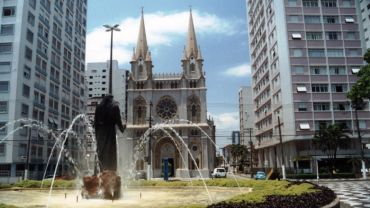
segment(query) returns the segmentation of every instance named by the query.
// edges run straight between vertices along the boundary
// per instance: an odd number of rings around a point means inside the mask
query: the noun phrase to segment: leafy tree
[[[235,144],[231,144],[233,145],[228,145],[227,148],[230,149],[231,157],[232,155],[233,164],[238,165],[236,166],[241,166],[245,163],[247,159],[248,151],[247,147],[245,145]]]
[[[321,126],[320,130],[316,131],[314,138],[314,142],[318,148],[320,148],[324,154],[328,157],[328,169],[331,175],[335,169],[335,163],[338,149],[341,148],[347,148],[348,144],[349,137],[342,129],[338,124],[332,124],[328,126]]]
[[[367,65],[363,66],[359,72],[357,73],[358,79],[354,86],[351,89],[347,94],[347,96],[351,101],[352,103],[352,107],[355,111],[357,134],[358,134],[358,138],[361,143],[361,135],[359,127],[358,115],[357,111],[362,109],[365,104],[364,100],[366,99],[370,99],[370,49],[368,49],[364,56],[364,59],[367,63]],[[365,145],[361,144],[361,157],[362,161],[364,158],[364,154],[363,150],[364,146]]]

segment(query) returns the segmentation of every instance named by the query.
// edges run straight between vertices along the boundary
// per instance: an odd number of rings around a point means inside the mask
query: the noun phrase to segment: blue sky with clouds
[[[250,84],[250,74],[245,0],[122,0],[88,0],[87,46],[87,62],[105,61],[109,59],[110,34],[104,31],[103,24],[120,24],[121,32],[114,33],[114,43],[113,58],[118,60],[121,68],[130,69],[129,63],[133,49],[136,45],[141,11],[141,7],[144,7],[144,16],[149,49],[152,53],[152,57],[154,68],[154,73],[169,72],[181,72],[181,61],[183,49],[186,42],[189,14],[189,8],[191,4],[198,45],[201,49],[204,60],[204,67],[206,74],[208,112],[216,120],[218,141],[220,147],[231,141],[226,138],[231,136],[231,130],[239,130],[238,101],[238,91],[241,86]]]

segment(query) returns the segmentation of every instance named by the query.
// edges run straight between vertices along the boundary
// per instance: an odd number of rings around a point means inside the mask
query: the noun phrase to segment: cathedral
[[[168,74],[153,73],[153,62],[146,37],[144,17],[142,12],[137,44],[132,56],[130,73],[128,78],[127,101],[127,124],[126,135],[130,140],[131,156],[135,155],[143,135],[149,128],[164,124],[165,128],[151,130],[144,149],[135,162],[136,170],[144,172],[148,178],[158,178],[164,176],[164,165],[169,176],[182,178],[193,177],[208,177],[215,164],[215,127],[213,121],[207,118],[205,74],[203,70],[203,60],[200,49],[197,44],[192,14],[190,10],[187,40],[181,61],[181,71]]]

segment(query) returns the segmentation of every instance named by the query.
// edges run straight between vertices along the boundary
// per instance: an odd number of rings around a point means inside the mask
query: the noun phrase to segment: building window
[[[331,121],[321,120],[319,121],[315,121],[315,130],[325,129],[329,124],[330,126]]]
[[[0,114],[7,114],[8,112],[8,101],[0,101]]]
[[[324,23],[331,24],[337,24],[339,23],[339,19],[338,16],[323,16],[324,22]]]
[[[321,3],[322,7],[337,7],[337,0],[321,0]]]
[[[313,103],[313,107],[314,111],[330,111],[330,103]]]
[[[303,7],[318,7],[318,0],[302,0]]]
[[[5,154],[5,144],[4,143],[0,143],[0,156],[4,156]]]
[[[194,95],[193,95],[189,97],[187,103],[187,112],[188,120],[193,122],[194,123],[199,123],[200,121],[200,116],[201,110],[199,98]]]
[[[11,35],[15,34],[14,33],[14,24],[4,24],[2,25],[1,26],[1,30],[0,34],[4,36]]]
[[[344,55],[344,54],[342,49],[327,49],[327,56],[330,57],[343,57]]]
[[[7,133],[7,127],[4,126],[6,126],[6,122],[0,122],[0,135],[6,135]]]
[[[34,9],[36,8],[36,0],[29,0],[29,6]]]
[[[25,104],[22,104],[21,109],[21,116],[27,118],[28,118],[29,112],[29,106]]]
[[[303,55],[302,49],[292,49],[291,53],[292,51],[292,57],[302,57]]]
[[[326,84],[312,84],[312,92],[328,92],[328,85]]]
[[[23,87],[22,94],[23,96],[29,98],[30,94],[30,87],[24,84],[23,83]]]
[[[308,56],[311,57],[325,57],[325,53],[324,49],[308,49]]]
[[[27,66],[24,66],[24,74],[23,72],[24,78],[25,78],[29,80],[31,75],[31,68]]]
[[[323,38],[322,32],[306,32],[306,39],[309,40],[322,40]]]
[[[12,43],[8,43],[10,42],[6,43],[0,43],[0,54],[9,53],[13,52],[12,51]]]
[[[35,16],[30,12],[28,12],[27,21],[30,25],[34,26],[35,24]]]
[[[304,67],[302,66],[292,66],[292,73],[296,75],[303,75],[304,73]]]
[[[346,84],[332,84],[332,92],[347,92],[348,90],[348,88]]]
[[[3,17],[10,17],[15,16],[16,8],[14,7],[4,7],[3,10]]]
[[[291,23],[300,23],[301,21],[300,16],[296,15],[289,15],[288,18],[288,22]]]
[[[350,107],[348,102],[333,102],[333,110],[336,111],[345,111],[349,110],[349,106]]]
[[[327,75],[327,70],[325,66],[311,66],[310,69],[312,75]]]
[[[308,24],[319,24],[321,23],[321,19],[320,16],[310,15],[306,15],[308,16],[304,16],[305,23]]]
[[[34,38],[33,32],[28,29],[27,30],[26,39],[31,43],[33,43],[33,36]]]
[[[11,72],[11,62],[0,62],[0,74],[3,73],[7,73]]]
[[[343,66],[329,66],[330,75],[346,75],[346,68]]]
[[[340,40],[341,38],[341,33],[339,32],[326,32],[326,39],[329,40]]]
[[[307,105],[307,103],[298,103],[298,111],[302,112],[306,112],[308,110]]]
[[[354,4],[352,4],[352,0],[343,0],[342,2],[342,6],[345,7],[350,7]]]
[[[30,48],[26,47],[25,50],[25,55],[26,59],[29,59],[27,60],[32,61],[32,50]]]
[[[346,51],[346,55],[349,57],[354,57],[361,56],[361,52],[357,49],[347,49]]]
[[[347,32],[346,34],[346,38],[344,39],[349,40],[355,40],[356,38],[356,33],[354,32]]]
[[[9,81],[0,81],[0,93],[9,92]]]
[[[288,0],[288,6],[297,6],[297,0]]]

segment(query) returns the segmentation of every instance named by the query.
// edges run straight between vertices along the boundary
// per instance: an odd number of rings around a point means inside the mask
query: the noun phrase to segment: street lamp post
[[[119,27],[118,29],[119,24],[115,24],[114,26],[106,25],[102,25],[106,28],[106,32],[111,32],[111,36],[110,53],[110,60],[109,77],[109,94],[112,94],[112,57],[113,41],[113,31],[120,31]]]

